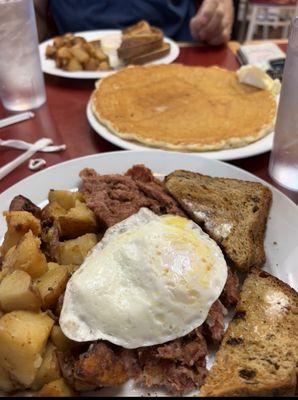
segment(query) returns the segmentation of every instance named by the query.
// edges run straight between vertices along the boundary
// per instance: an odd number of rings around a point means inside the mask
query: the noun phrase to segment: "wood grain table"
[[[94,80],[79,80],[59,78],[46,75],[47,103],[35,112],[35,118],[31,120],[0,129],[0,139],[20,139],[33,142],[42,137],[52,138],[55,144],[66,143],[67,149],[61,153],[42,153],[42,157],[46,159],[48,167],[67,160],[82,156],[110,151],[119,150],[118,148],[98,136],[89,125],[86,116],[86,106],[94,86]],[[197,45],[181,44],[181,52],[177,61],[189,65],[196,65],[205,66],[218,65],[235,71],[239,66],[234,53],[237,44],[231,42],[229,45],[215,48],[207,47]],[[231,163],[252,173],[277,187],[268,174],[268,167],[269,153],[232,162]],[[28,168],[27,163],[25,163],[0,181],[0,193],[19,181],[33,173]],[[20,154],[18,150],[0,148],[0,167]],[[298,204],[298,193],[292,193],[282,188],[279,188],[293,200]],[[0,119],[10,114],[0,107]]]

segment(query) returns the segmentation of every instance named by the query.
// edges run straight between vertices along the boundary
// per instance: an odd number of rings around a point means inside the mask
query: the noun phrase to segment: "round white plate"
[[[103,174],[122,173],[135,164],[143,163],[152,170],[158,178],[177,169],[184,169],[214,176],[219,176],[260,182],[266,185],[264,181],[240,169],[228,164],[191,155],[171,152],[156,151],[148,152],[132,151],[122,152],[105,153],[76,159],[59,164],[37,173],[21,181],[0,195],[0,239],[4,235],[6,228],[2,212],[8,209],[10,203],[14,196],[21,194],[29,198],[37,204],[44,204],[48,194],[49,189],[76,189],[80,184],[79,173],[85,167],[93,168]],[[267,261],[264,269],[286,282],[298,290],[298,272],[297,268],[298,250],[298,207],[282,193],[272,187],[273,201],[268,221],[265,242]],[[134,387],[131,381],[119,388],[102,390],[92,395],[105,396],[131,396],[164,395],[163,391],[144,390]],[[212,354],[208,359],[208,366],[212,364]]]
[[[203,152],[192,152],[186,154],[197,155],[210,159],[225,160],[234,160],[253,156],[264,153],[272,149],[274,132],[272,132],[261,139],[251,144],[238,148],[215,151]],[[98,121],[92,111],[91,102],[89,101],[87,108],[87,118],[90,124],[97,134],[118,147],[128,150],[153,150],[150,147],[136,143],[136,142],[123,139],[119,137],[112,132],[105,126]],[[168,152],[172,152],[171,150],[167,150]]]
[[[45,53],[47,45],[52,45],[53,40],[51,39],[40,44],[39,47],[41,62],[43,72],[53,75],[67,78],[84,79],[99,79],[110,75],[117,71],[80,71],[68,72],[56,67],[54,60],[46,58]],[[165,42],[170,44],[171,48],[169,54],[161,58],[148,64],[168,64],[174,61],[178,56],[180,51],[178,45],[172,40],[168,38],[164,38]],[[80,36],[89,41],[99,39],[107,34],[118,33],[120,30],[93,30],[95,31],[90,31],[78,32],[74,34]]]

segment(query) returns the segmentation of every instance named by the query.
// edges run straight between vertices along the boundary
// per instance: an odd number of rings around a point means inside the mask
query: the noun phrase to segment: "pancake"
[[[215,150],[243,146],[259,139],[271,131],[275,122],[276,108],[276,100],[270,92],[247,85],[239,83],[235,72],[216,67],[191,67],[178,64],[139,67],[130,67],[99,81],[97,87],[92,96],[92,109],[97,119],[116,135],[122,138],[135,141],[149,146],[168,149],[187,151],[200,151]]]

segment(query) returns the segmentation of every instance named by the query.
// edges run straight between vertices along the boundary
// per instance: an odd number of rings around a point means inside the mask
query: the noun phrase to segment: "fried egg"
[[[67,286],[60,318],[60,326],[67,337],[78,342],[91,341],[102,339],[129,349],[152,345],[161,344],[185,335],[201,325],[205,320],[212,305],[220,296],[227,278],[227,266],[221,250],[216,243],[194,222],[183,217],[170,215],[158,216],[146,208],[142,208],[139,212],[108,229],[100,242],[94,247],[81,266],[72,276]]]

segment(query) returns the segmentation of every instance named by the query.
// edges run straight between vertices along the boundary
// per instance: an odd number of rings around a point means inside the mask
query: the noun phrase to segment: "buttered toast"
[[[178,170],[165,177],[165,186],[169,192],[186,212],[220,245],[229,261],[239,270],[248,271],[251,266],[262,266],[265,261],[265,254],[263,244],[267,219],[270,207],[272,195],[270,189],[258,183],[233,179],[212,177],[182,170]]]
[[[216,355],[215,361],[200,391],[200,396],[212,397],[223,396],[289,396],[294,395],[297,381],[296,372],[296,364],[298,360],[298,296],[297,292],[281,281],[267,273],[256,268],[252,268],[244,283],[236,309],[236,313],[227,330],[220,348]]]

